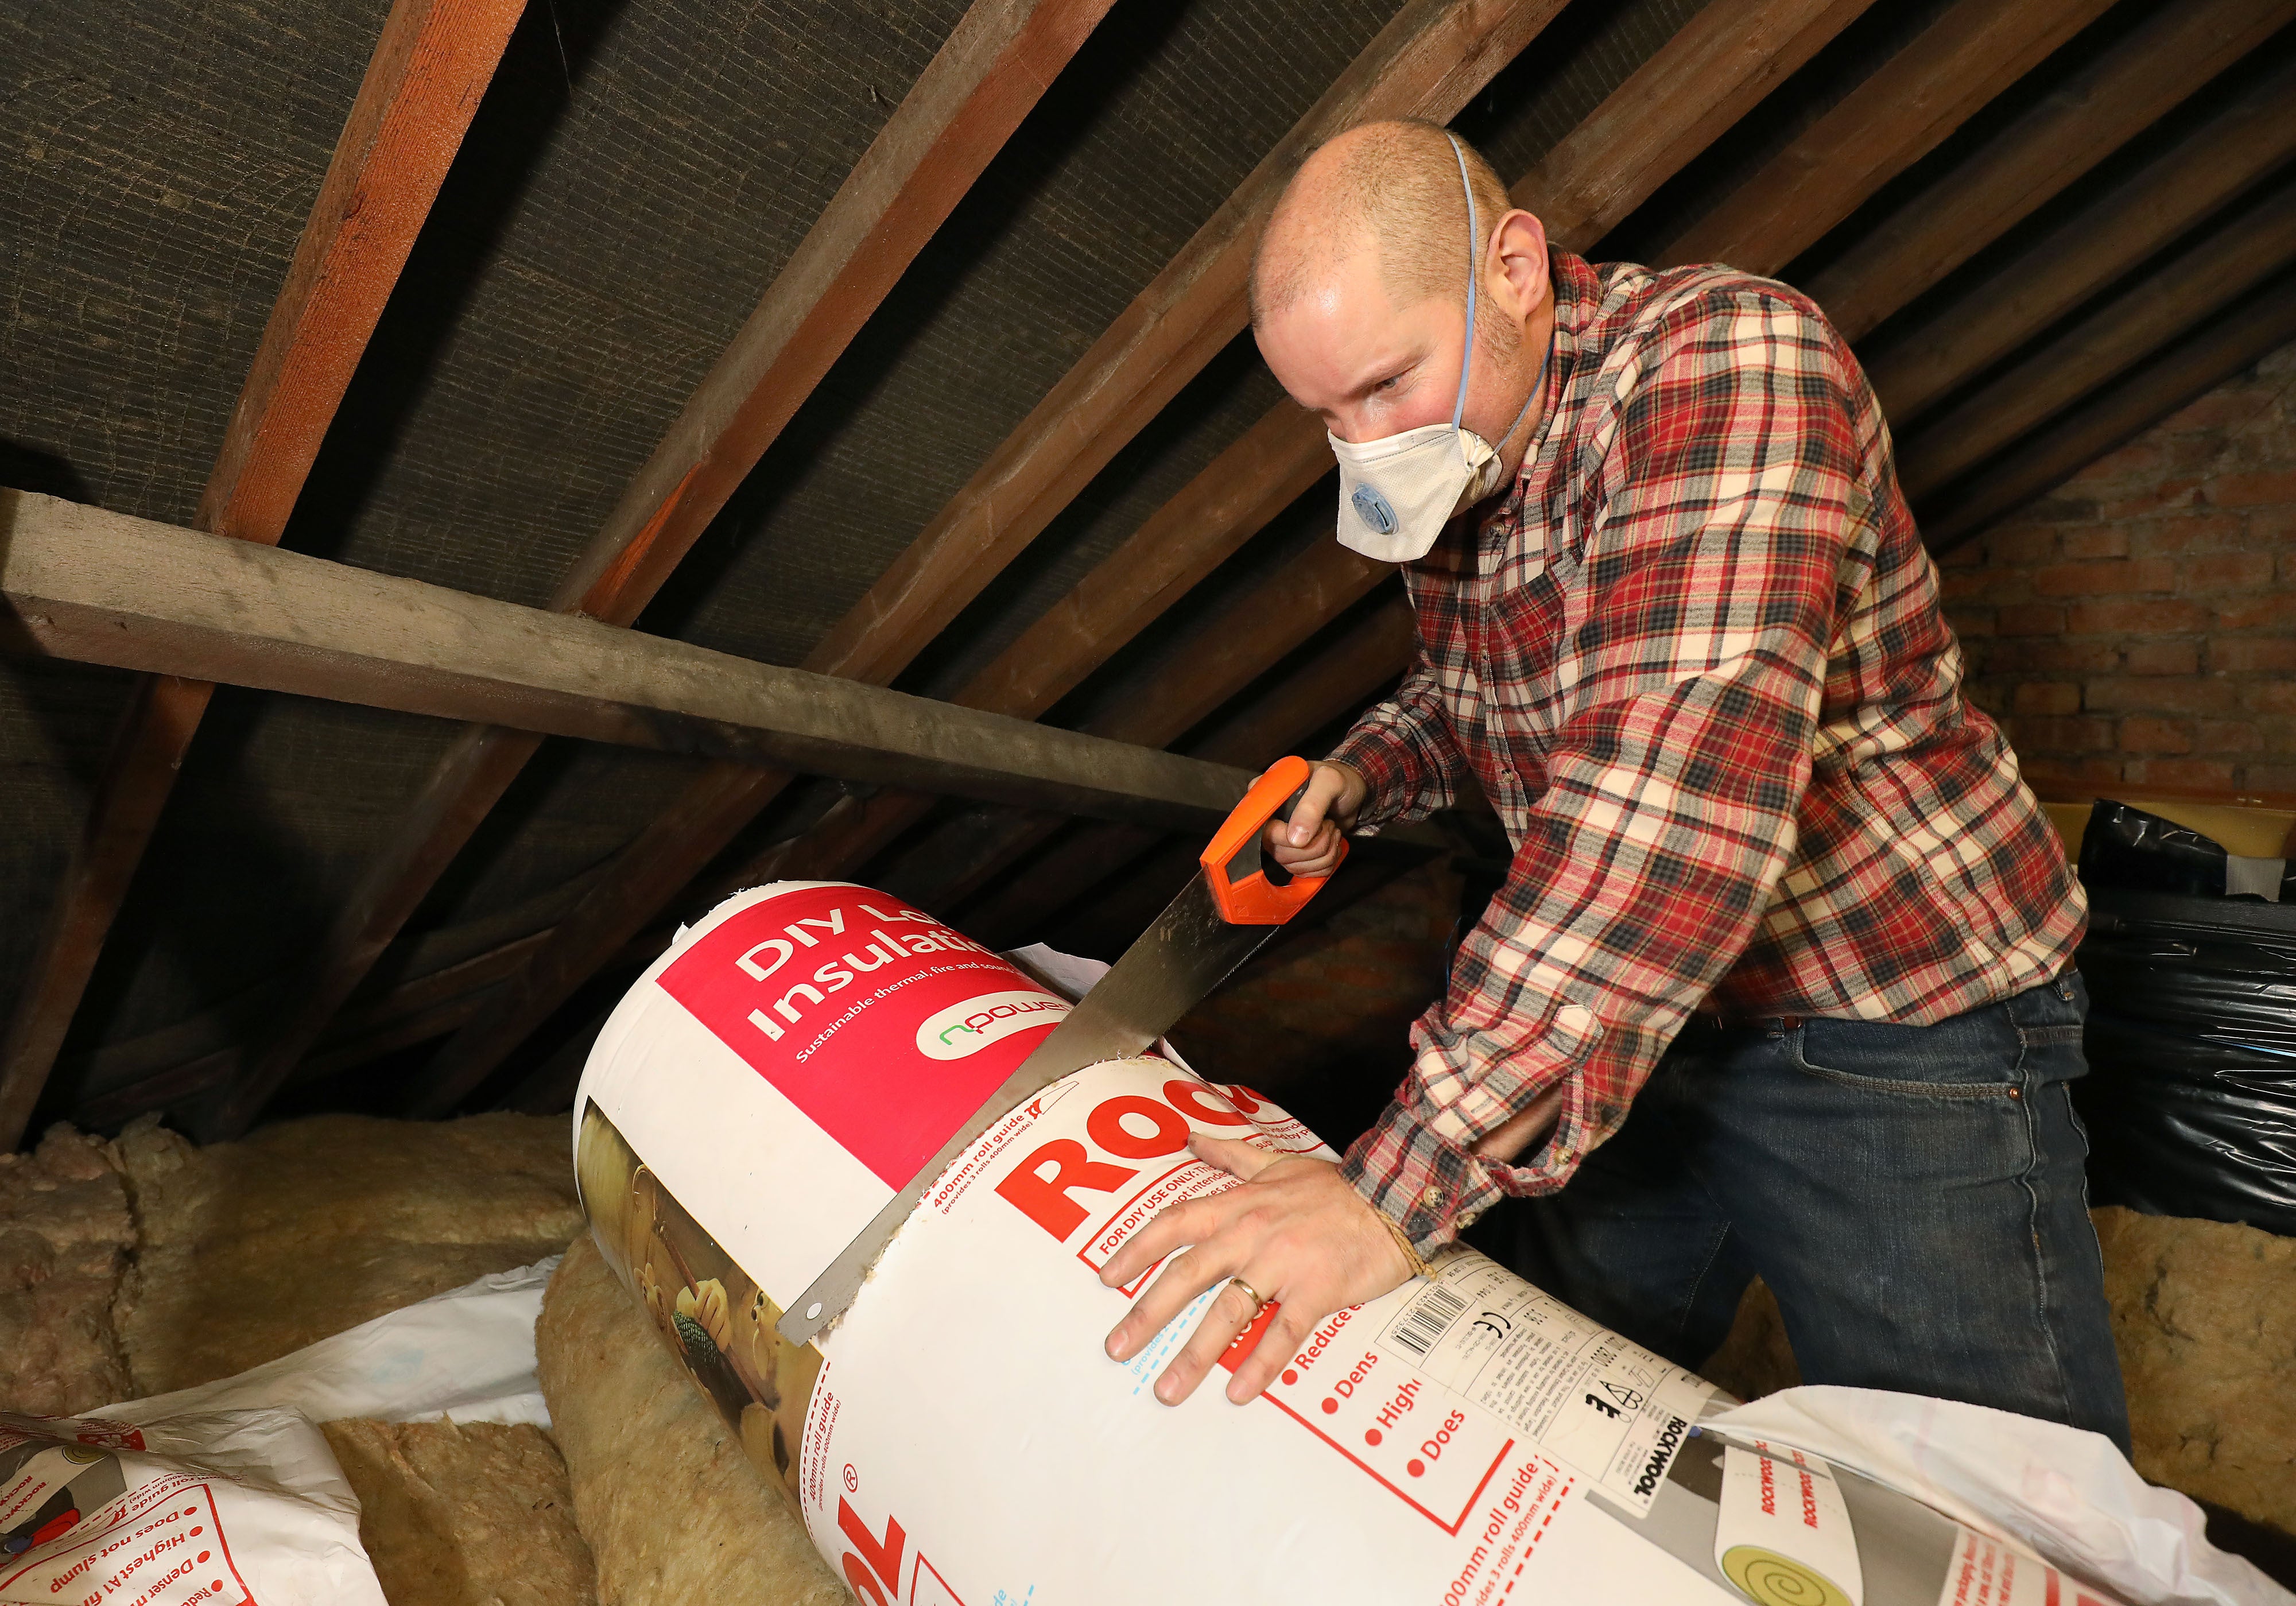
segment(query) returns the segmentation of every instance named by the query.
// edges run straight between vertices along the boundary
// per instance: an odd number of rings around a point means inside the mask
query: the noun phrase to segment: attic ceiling
[[[1668,107],[1631,103],[1604,145],[1588,133],[1697,35],[1748,41],[1701,81],[1730,111],[1596,229],[1589,256],[1666,261],[1677,242],[1743,239],[1729,259],[1807,288],[1841,315],[1878,379],[1924,370],[1918,405],[1891,414],[1926,528],[1958,537],[2075,471],[2064,438],[2095,455],[2258,355],[2288,303],[2296,4],[2283,0],[1570,0],[1488,79],[1452,120],[1511,181],[1588,149],[1620,163]],[[967,11],[947,4],[534,0],[512,28],[283,529],[288,549],[534,606],[545,605]],[[778,664],[804,663],[1267,159],[1399,15],[1393,0],[1115,0],[638,615],[636,628]],[[0,12],[0,209],[12,248],[0,260],[0,482],[188,527],[390,10],[378,0],[21,0]],[[459,739],[447,721],[223,686],[200,723],[56,1049],[37,1068],[40,1114],[112,1126],[142,1108],[202,1109],[298,1000],[314,955]],[[272,1107],[405,1109],[449,1033],[500,1009],[579,903],[627,880],[629,846],[709,773],[701,760],[549,740],[437,877]],[[536,998],[473,1086],[471,1108],[523,1095],[668,930],[775,843],[815,844],[865,806],[881,829],[835,870],[1007,926],[1017,905],[1042,924],[1128,864],[1153,865],[1153,839],[954,804],[914,813],[802,779],[775,794],[700,873],[660,894],[577,987]],[[1391,583],[1368,578],[1300,604],[1186,728],[1149,734],[1139,711],[1266,616],[1290,578],[1329,561],[1327,482],[1250,526],[1149,624],[1031,713],[1250,764],[1255,710],[1299,708],[1286,745],[1308,745],[1376,691]],[[1283,402],[1246,334],[1226,339],[893,677],[902,689],[954,698]],[[42,923],[64,894],[135,677],[70,663],[0,663],[0,996],[13,997],[54,957]],[[1015,841],[1048,867],[1076,842],[1063,883],[1016,898]],[[1452,4],[1462,37],[1508,7]],[[2197,188],[2171,169],[2183,158],[2215,176]],[[2194,264],[2232,262],[2195,291]]]

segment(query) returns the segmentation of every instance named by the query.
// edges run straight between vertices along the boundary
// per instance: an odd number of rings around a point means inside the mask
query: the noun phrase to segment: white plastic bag
[[[0,1602],[70,1606],[183,1606],[209,1601],[233,1606],[385,1606],[385,1599],[358,1536],[358,1504],[322,1436],[309,1422],[288,1410],[247,1410],[170,1414],[136,1424],[94,1417],[47,1419],[0,1413]]]
[[[545,1286],[560,1258],[554,1258],[490,1276],[393,1312],[232,1377],[152,1398],[104,1407],[105,1417],[138,1423],[185,1413],[266,1407],[294,1409],[316,1422],[357,1417],[397,1422],[437,1420],[551,1425],[536,1372],[534,1327]]]
[[[2147,1484],[2111,1442],[2098,1434],[1988,1407],[1880,1390],[1812,1386],[1784,1391],[1710,1418],[1706,1429],[1737,1441],[1758,1438],[1800,1448],[1913,1495],[1979,1532],[2013,1543],[2144,1606],[2290,1606],[2296,1599],[2246,1562],[2208,1544],[2200,1509],[2180,1494]]]

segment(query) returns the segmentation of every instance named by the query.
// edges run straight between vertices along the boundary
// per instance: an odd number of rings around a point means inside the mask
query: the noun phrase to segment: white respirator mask
[[[1341,545],[1376,561],[1398,564],[1420,559],[1429,552],[1451,518],[1499,488],[1501,470],[1497,450],[1473,431],[1462,427],[1476,337],[1479,222],[1475,199],[1459,142],[1451,137],[1467,198],[1470,246],[1462,366],[1453,418],[1448,424],[1431,424],[1365,442],[1349,443],[1326,433],[1341,474],[1337,537]],[[1547,364],[1544,356],[1538,376],[1516,419],[1501,438],[1501,445],[1519,428],[1543,388]]]

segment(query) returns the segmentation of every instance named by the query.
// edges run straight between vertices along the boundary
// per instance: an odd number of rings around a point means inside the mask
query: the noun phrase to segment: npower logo
[[[1065,1001],[1035,990],[1014,990],[984,995],[951,1005],[930,1016],[917,1028],[915,1042],[920,1053],[939,1061],[955,1061],[1021,1031],[1057,1022],[1072,1007]]]

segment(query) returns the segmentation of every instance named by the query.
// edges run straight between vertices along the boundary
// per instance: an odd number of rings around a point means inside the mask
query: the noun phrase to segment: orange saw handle
[[[1261,858],[1262,833],[1268,822],[1292,805],[1308,783],[1313,766],[1304,758],[1291,755],[1279,760],[1259,778],[1227,817],[1199,859],[1221,918],[1234,925],[1282,925],[1315,897],[1332,877],[1293,877],[1280,884],[1270,881]],[[1339,846],[1343,859],[1348,848],[1343,836]]]

